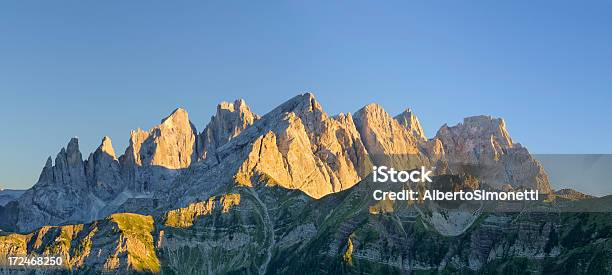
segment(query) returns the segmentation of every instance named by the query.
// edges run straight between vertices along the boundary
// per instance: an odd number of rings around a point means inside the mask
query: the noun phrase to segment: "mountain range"
[[[59,254],[66,257],[69,269],[94,272],[118,270],[175,273],[328,273],[507,272],[526,266],[537,272],[561,272],[570,268],[578,273],[611,270],[610,221],[605,213],[559,214],[524,211],[487,212],[482,205],[472,209],[372,200],[372,191],[375,186],[368,177],[374,164],[412,169],[422,166],[435,167],[435,185],[445,188],[485,188],[493,190],[537,189],[558,207],[571,208],[574,201],[591,200],[609,204],[607,198],[592,198],[566,189],[556,197],[544,169],[521,144],[512,140],[503,119],[486,116],[467,117],[456,126],[443,125],[434,137],[428,138],[414,113],[409,109],[393,117],[377,104],[369,104],[353,113],[328,115],[313,94],[305,93],[290,99],[262,116],[253,113],[243,100],[220,103],[210,121],[199,131],[184,109],[178,108],[152,129],[131,131],[129,144],[122,155],[117,157],[110,138],[104,136],[99,147],[84,160],[77,138],[73,138],[54,158],[48,158],[35,185],[0,208],[0,255],[25,254]],[[539,207],[551,207],[544,202],[536,202]],[[596,256],[608,262],[592,262]],[[586,249],[592,254],[579,254]]]

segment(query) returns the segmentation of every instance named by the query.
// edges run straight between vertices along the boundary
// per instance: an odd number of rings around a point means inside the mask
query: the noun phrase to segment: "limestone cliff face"
[[[250,185],[259,180],[266,182],[271,185],[277,185],[291,189],[298,189],[315,198],[319,198],[328,194],[349,188],[367,174],[370,164],[367,152],[356,129],[351,115],[340,114],[336,117],[329,117],[311,93],[297,96],[281,105],[266,115],[252,127],[253,132],[243,137],[251,140],[247,156],[234,177],[239,184]],[[245,142],[240,136],[235,144]]]
[[[463,123],[452,127],[445,125],[441,127],[436,136],[441,139],[446,148],[446,152],[453,161],[460,161],[466,163],[478,163],[480,159],[498,159],[509,149],[513,148],[513,142],[508,133],[503,119],[498,119],[487,116],[476,116],[465,118]]]
[[[169,116],[162,120],[161,124],[145,132],[139,129],[131,133],[130,144],[126,152],[126,161],[131,161],[134,165],[141,166],[145,165],[152,166],[159,166],[170,169],[179,169],[188,167],[195,158],[196,138],[196,130],[189,120],[187,112],[184,109],[178,108]]]
[[[355,123],[366,148],[372,159],[376,165],[384,165],[406,169],[411,169],[421,165],[427,165],[429,161],[419,148],[420,137],[414,136],[411,130],[401,125],[398,121],[394,119],[378,104],[369,104],[358,111],[355,115]]]
[[[169,116],[162,120],[161,124],[147,131],[139,129],[131,132],[129,145],[124,154],[119,158],[122,176],[130,185],[130,190],[137,192],[152,192],[169,183],[180,169],[186,168],[197,159],[196,144],[197,131],[190,121],[187,113],[184,109],[178,108]]]
[[[411,109],[406,109],[405,111],[395,117],[396,120],[416,137],[422,140],[427,140],[423,129],[416,115],[412,111]]]
[[[126,185],[120,173],[120,168],[118,160],[115,155],[115,154],[110,137],[104,137],[101,144],[94,153],[91,154],[86,162],[85,169],[89,185],[89,190],[96,196],[104,201],[108,201],[113,199],[124,189]]]
[[[254,123],[260,117],[253,113],[247,105],[244,100],[240,99],[231,103],[227,102],[223,102],[218,105],[216,113],[200,135],[199,136],[200,141],[198,145],[198,155],[200,159],[205,159],[208,157],[212,157],[216,158],[215,154],[218,148],[222,146],[230,140],[238,135],[246,128]]]
[[[405,128],[416,138],[416,142],[421,153],[428,157],[430,165],[438,165],[438,162],[445,160],[445,155],[444,148],[440,139],[436,138],[431,139],[427,139],[424,131],[417,117],[412,110],[409,108],[393,118],[400,123],[399,124]]]
[[[450,168],[454,172],[470,172],[478,175],[481,181],[498,188],[505,184],[509,184],[516,187],[536,188],[545,193],[552,192],[546,173],[540,163],[531,156],[527,150],[519,144],[512,141],[503,120],[485,116],[466,117],[463,123],[450,127],[446,125],[442,126],[435,137],[442,141]]]
[[[331,193],[350,188],[366,175],[371,166],[367,152],[356,129],[351,115],[341,114],[335,117],[329,117],[323,110],[312,94],[303,94],[290,99],[265,115],[243,130],[240,134],[217,149],[214,159],[208,158],[192,166],[186,173],[200,175],[196,177],[181,176],[174,182],[170,192],[155,196],[164,201],[177,202],[181,206],[204,196],[211,195],[218,189],[226,188],[227,184],[236,184],[246,186],[277,186],[288,189],[298,189],[315,198],[320,198]]]
[[[446,155],[444,150],[444,146],[441,140],[437,138],[430,139],[420,142],[420,147],[422,152],[429,157],[430,163],[437,166],[436,170],[440,170],[439,169],[440,162],[444,162],[446,159]]]
[[[81,189],[86,187],[86,179],[82,155],[79,149],[78,138],[72,138],[68,144],[66,149],[62,149],[55,159],[55,165],[53,168],[53,183],[66,185]]]

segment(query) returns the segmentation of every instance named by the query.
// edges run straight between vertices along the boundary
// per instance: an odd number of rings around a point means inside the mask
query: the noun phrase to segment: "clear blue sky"
[[[56,154],[73,136],[79,136],[84,157],[96,148],[105,134],[111,136],[117,153],[122,153],[127,145],[130,129],[152,127],[177,106],[185,107],[199,130],[206,124],[219,101],[243,98],[260,115],[303,90],[314,92],[328,113],[353,112],[369,102],[378,102],[394,115],[409,107],[414,108],[430,138],[443,123],[455,124],[470,115],[487,114],[505,118],[512,137],[535,153],[612,153],[610,119],[612,115],[612,1],[422,1],[409,3],[405,1],[186,1],[15,1],[0,2],[0,115],[3,121],[0,136],[0,185],[6,188],[27,188],[35,182],[47,156]]]

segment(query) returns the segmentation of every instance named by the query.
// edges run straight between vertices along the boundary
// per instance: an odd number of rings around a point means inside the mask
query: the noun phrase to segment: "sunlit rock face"
[[[81,224],[57,226],[45,226],[27,234],[10,234],[0,236],[0,256],[4,257],[19,255],[48,255],[54,257],[62,257],[62,267],[68,267],[86,273],[94,273],[115,271],[160,272],[160,262],[155,253],[152,234],[154,223],[152,217],[128,213],[122,213],[112,215],[102,220],[87,224]],[[6,266],[0,266],[0,272],[8,274],[15,274],[16,270],[1,270]],[[59,269],[47,269],[48,273],[56,273]],[[41,274],[48,274],[42,270]]]
[[[349,188],[360,180],[370,168],[369,158],[353,122],[351,115],[342,114],[335,117],[329,117],[323,110],[312,94],[304,94],[295,97],[282,104],[259,119],[217,150],[215,161],[206,159],[202,165],[192,168],[202,172],[204,176],[197,179],[180,178],[185,181],[176,185],[175,197],[184,199],[195,194],[205,194],[216,187],[217,182],[235,182],[240,185],[252,186],[260,184],[275,185],[290,189],[298,189],[315,198],[319,198],[328,194]]]
[[[392,117],[379,105],[374,103],[366,106],[355,113],[355,124],[359,132],[365,146],[374,164],[379,165],[384,165],[406,170],[413,169],[422,165],[429,165],[429,160],[420,148],[419,144],[422,140],[418,137],[414,135],[412,131],[402,125]]]
[[[198,155],[200,159],[213,158],[217,159],[215,154],[218,148],[237,136],[246,128],[254,123],[260,117],[251,111],[244,100],[240,99],[232,103],[228,102],[223,102],[219,104],[215,115],[211,117],[210,121],[199,136]]]
[[[421,154],[425,155],[429,160],[429,164],[433,166],[440,165],[438,162],[445,161],[445,156],[444,147],[440,139],[436,138],[428,139],[425,134],[424,130],[420,123],[418,118],[410,108],[409,108],[393,118],[402,126],[415,137],[417,145]]]
[[[425,133],[416,115],[412,111],[411,109],[406,109],[405,111],[395,117],[395,118],[399,123],[412,133],[412,135],[422,140],[427,140]]]
[[[165,187],[171,182],[180,170],[186,168],[197,159],[196,147],[197,131],[190,121],[187,113],[184,109],[178,108],[169,116],[162,120],[161,124],[147,131],[139,129],[131,132],[129,145],[124,155],[120,157],[121,170],[123,178],[128,182],[131,191],[142,193],[150,193]]]
[[[312,94],[303,94],[288,101],[267,114],[253,126],[263,126],[253,144],[248,155],[235,176],[239,183],[250,185],[255,178],[262,178],[269,184],[291,189],[298,189],[315,198],[319,198],[328,194],[349,188],[360,180],[366,174],[369,167],[369,161],[368,156],[350,115],[341,114],[336,117],[329,117],[323,110]]]
[[[139,129],[131,133],[129,146],[124,157],[124,162],[131,162],[135,165],[140,166],[146,165],[151,166],[158,166],[170,169],[179,169],[188,167],[195,158],[196,138],[196,132],[195,128],[189,120],[187,112],[184,109],[178,108],[169,116],[162,120],[161,124],[147,131]]]
[[[517,143],[513,143],[507,130],[503,119],[493,118],[489,116],[476,116],[465,118],[463,123],[450,127],[446,125],[442,126],[435,137],[442,142],[451,172],[456,173],[467,172],[477,175],[481,181],[496,188],[501,188],[505,183],[515,187],[536,188],[545,193],[552,192],[546,173],[540,163],[531,156],[526,148]]]

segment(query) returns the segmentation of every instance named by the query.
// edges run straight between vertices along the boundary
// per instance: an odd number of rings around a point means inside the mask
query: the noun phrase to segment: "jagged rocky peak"
[[[355,113],[354,118],[355,124],[359,132],[365,146],[374,163],[378,165],[387,165],[409,169],[426,163],[418,146],[418,140],[411,132],[392,117],[378,104],[373,103],[364,107]]]
[[[185,109],[179,107],[179,108],[175,109],[169,116],[163,119],[162,118],[161,124],[166,127],[173,128],[176,124],[178,128],[183,127],[186,125],[190,125],[190,123],[187,111]]]
[[[75,137],[71,138],[67,146],[67,154],[69,158],[71,158],[72,163],[73,162],[77,162],[82,161],[82,156],[79,147],[78,137]]]
[[[84,199],[88,189],[88,182],[85,169],[85,163],[82,159],[77,138],[72,138],[66,147],[61,149],[53,161],[49,156],[36,184],[15,201],[9,204],[10,210],[4,213],[4,216],[0,216],[0,220],[4,219],[12,221],[9,229],[28,231],[45,224],[56,224],[70,220],[79,220],[86,216],[90,205]]]
[[[39,179],[39,183],[42,179],[45,183],[53,183],[76,186],[85,185],[85,181],[86,181],[82,155],[79,148],[78,138],[74,137],[69,142],[66,148],[62,148],[55,158],[55,164],[53,167],[49,157]]]
[[[52,158],[53,157],[49,156],[46,161],[45,165],[42,170],[38,180],[38,182],[48,182],[53,181],[53,163]]]
[[[91,165],[95,162],[101,162],[99,161],[110,162],[116,162],[118,163],[112,143],[111,139],[107,135],[102,139],[101,143],[94,152],[90,154],[86,162],[86,166]]]
[[[88,182],[92,193],[105,201],[112,200],[125,186],[124,182],[120,174],[120,167],[113,148],[111,139],[109,137],[105,136],[99,146],[94,153],[90,154],[85,167]]]
[[[342,114],[336,117],[329,117],[323,110],[320,104],[311,93],[305,93],[290,99],[265,115],[230,145],[234,145],[250,143],[246,158],[236,173],[234,178],[239,184],[252,185],[258,181],[273,185],[278,185],[284,188],[301,190],[312,197],[317,198],[349,188],[359,181],[365,175],[370,167],[369,158],[351,116]]]
[[[55,166],[50,155],[47,160],[38,180],[38,184],[48,184],[52,183],[63,184],[75,184],[85,180],[85,172],[83,168],[83,161],[81,153],[79,149],[79,139],[75,137],[68,142],[68,146],[66,148],[62,148],[59,153],[55,156]]]
[[[237,136],[246,128],[254,123],[259,117],[257,114],[253,113],[243,99],[239,99],[232,102],[222,102],[218,104],[216,113],[200,135],[199,134],[200,141],[198,145],[198,154],[200,159],[204,159],[211,155],[214,155],[215,151],[233,138]]]
[[[268,113],[264,116],[267,122],[275,123],[275,121],[281,121],[286,120],[287,115],[291,113],[299,118],[310,134],[320,130],[318,127],[322,122],[328,118],[328,116],[323,110],[321,105],[312,93],[305,93],[296,96],[283,103]]]
[[[421,125],[417,117],[410,108],[408,108],[394,118],[398,121],[398,122],[412,133],[416,137],[422,140],[428,140]]]
[[[461,133],[468,136],[467,137],[472,137],[479,140],[483,137],[486,137],[486,142],[495,144],[502,148],[513,148],[513,142],[506,128],[505,121],[501,118],[494,118],[490,116],[481,115],[479,116],[475,116],[464,118],[463,122],[453,127],[449,127],[445,124],[439,131],[438,136],[443,136],[447,134],[447,132]],[[476,134],[476,136],[469,136],[471,134]]]
[[[442,125],[435,137],[442,141],[446,158],[452,171],[456,173],[467,167],[477,168],[477,171],[469,171],[478,175],[480,180],[492,186],[500,188],[505,184],[509,184],[514,187],[535,188],[546,194],[552,191],[548,178],[541,164],[530,155],[527,149],[512,141],[503,119],[480,115],[466,118],[456,126]]]
[[[121,158],[124,165],[129,166],[158,166],[170,169],[179,169],[188,167],[196,156],[196,137],[197,133],[195,128],[189,119],[187,112],[181,108],[177,108],[172,114],[162,120],[161,124],[152,128],[148,131],[144,131],[140,129],[131,132],[130,139],[130,143],[125,153]]]
[[[244,99],[238,99],[233,102],[228,102],[224,101],[218,104],[217,109],[217,111],[222,110],[226,110],[233,113],[234,112],[239,111],[239,113],[248,113],[252,115],[252,113],[250,109],[246,103]]]
[[[47,183],[52,182],[75,186],[83,186],[87,183],[88,179],[86,171],[86,166],[94,163],[93,158],[100,159],[102,154],[107,158],[116,162],[116,159],[110,138],[106,137],[103,139],[101,144],[96,151],[89,156],[88,161],[83,161],[79,147],[78,138],[75,137],[70,140],[65,150],[63,147],[55,158],[55,166],[51,157],[48,157],[41,173],[39,180],[40,183]]]
[[[298,115],[302,114],[306,114],[311,112],[324,113],[321,105],[316,99],[314,94],[310,93],[305,93],[296,96],[288,100],[270,112],[269,114],[274,114],[280,112],[292,112]]]
[[[445,151],[452,157],[460,157],[465,159],[454,159],[457,161],[462,161],[468,164],[478,163],[478,159],[484,153],[486,157],[498,159],[509,149],[513,147],[513,142],[506,128],[504,120],[500,118],[494,118],[482,115],[464,118],[463,123],[450,127],[446,124],[441,127],[436,136],[441,140],[445,147]]]
[[[102,142],[100,146],[99,146],[97,150],[110,156],[115,159],[116,159],[115,151],[114,150],[111,139],[107,136],[105,136],[102,140]]]

